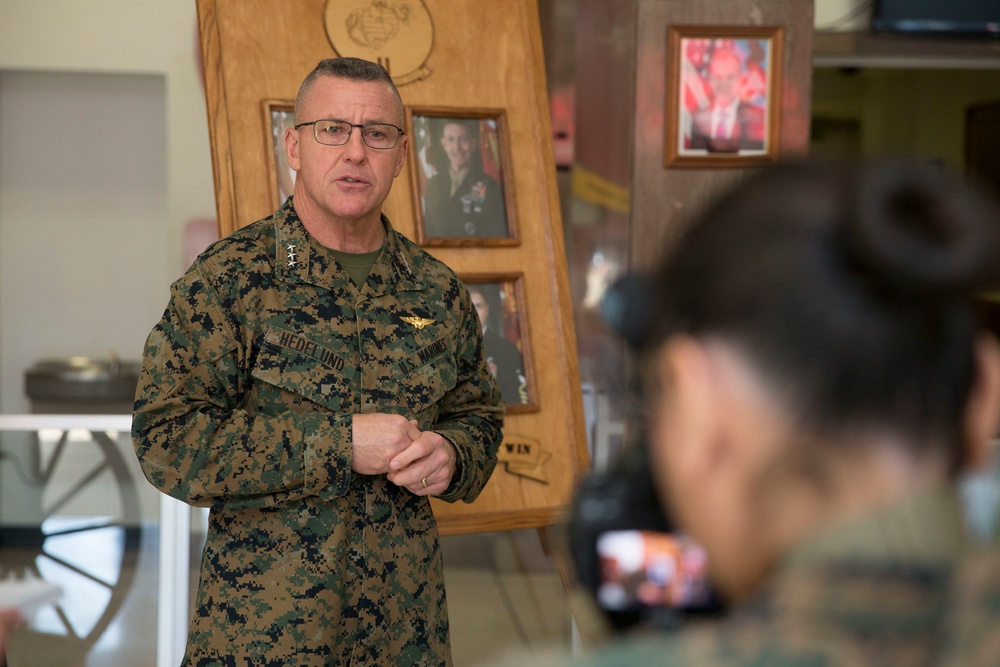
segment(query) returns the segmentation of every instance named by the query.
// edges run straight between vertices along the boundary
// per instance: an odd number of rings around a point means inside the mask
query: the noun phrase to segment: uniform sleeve
[[[251,379],[243,369],[250,344],[236,336],[234,323],[227,318],[218,295],[197,265],[171,288],[170,303],[146,342],[134,407],[132,438],[145,477],[162,492],[196,506],[228,505],[265,507],[311,495],[330,497],[346,494],[351,474],[351,416],[321,411],[287,411],[276,415],[252,416],[244,408],[243,394],[250,390]]]
[[[488,481],[497,464],[497,453],[502,437],[502,419],[505,408],[500,391],[486,362],[480,325],[467,290],[462,288],[461,311],[464,315],[462,328],[457,338],[457,382],[455,387],[442,398],[438,422],[433,429],[453,443],[457,453],[457,468],[451,484],[439,497],[448,502],[460,501],[473,502]]]

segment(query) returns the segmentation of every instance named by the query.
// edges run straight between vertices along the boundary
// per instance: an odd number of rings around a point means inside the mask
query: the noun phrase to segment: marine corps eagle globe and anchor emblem
[[[424,65],[433,45],[433,26],[430,14],[422,0],[328,0],[324,16],[326,32],[331,44],[339,56],[356,57],[379,63],[387,70],[397,86],[421,80],[429,76],[430,70]]]

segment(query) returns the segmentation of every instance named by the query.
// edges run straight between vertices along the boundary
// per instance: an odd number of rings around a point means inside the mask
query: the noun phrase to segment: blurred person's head
[[[483,291],[477,287],[469,287],[471,300],[479,318],[482,330],[485,330],[488,324],[490,309],[489,303]]]
[[[440,142],[442,148],[449,161],[450,168],[454,171],[458,171],[470,165],[472,159],[478,149],[479,136],[474,121],[451,119],[443,124]]]
[[[650,359],[650,453],[653,478],[678,525],[706,548],[714,581],[726,597],[736,600],[755,591],[786,551],[812,530],[944,482],[965,464],[982,457],[997,428],[1000,398],[1000,353],[994,337],[978,330],[970,306],[973,293],[995,284],[1000,266],[1000,236],[995,208],[938,167],[886,163],[866,165],[781,165],[753,175],[707,210],[677,243],[652,280],[646,346]]]
[[[713,102],[716,106],[725,107],[729,105],[739,97],[742,75],[742,63],[740,57],[734,50],[727,48],[718,48],[713,53],[708,64],[708,81],[713,93]]]

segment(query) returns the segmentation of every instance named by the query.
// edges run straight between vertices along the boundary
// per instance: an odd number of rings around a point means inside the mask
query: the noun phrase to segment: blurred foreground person
[[[865,165],[783,165],[755,174],[705,213],[652,276],[645,337],[650,465],[659,496],[680,528],[705,548],[712,582],[730,607],[723,620],[687,625],[678,632],[633,636],[588,657],[587,665],[1000,665],[1000,555],[992,547],[975,543],[967,534],[954,478],[961,469],[985,462],[1000,414],[1000,348],[991,334],[977,330],[970,301],[974,293],[996,285],[1000,258],[997,210],[940,169],[894,163]]]

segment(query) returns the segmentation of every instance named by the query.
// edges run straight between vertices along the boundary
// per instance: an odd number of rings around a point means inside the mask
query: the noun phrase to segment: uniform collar
[[[316,250],[318,244],[308,233],[294,209],[291,197],[275,213],[275,274],[278,281],[308,283],[334,289],[354,286],[345,272],[329,272],[326,260]],[[373,267],[368,281],[361,291],[371,296],[402,290],[419,289],[413,257],[400,235],[394,231],[388,218],[383,214],[381,220],[385,233],[385,247]]]

